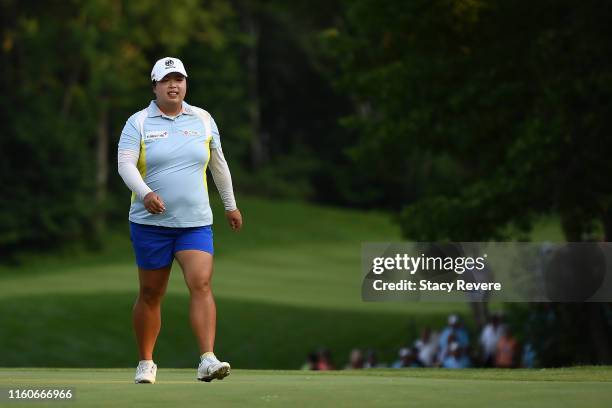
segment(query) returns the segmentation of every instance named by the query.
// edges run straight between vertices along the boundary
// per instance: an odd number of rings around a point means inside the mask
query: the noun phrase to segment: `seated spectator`
[[[345,366],[345,369],[360,369],[364,368],[364,358],[363,354],[361,350],[357,348],[356,348],[351,351],[349,359],[349,363]]]
[[[394,362],[391,367],[394,368],[403,368],[418,367],[422,367],[422,365],[417,358],[416,351],[405,347],[399,350],[399,359]]]
[[[447,357],[442,361],[442,367],[452,369],[467,368],[471,366],[470,360],[466,353],[464,352],[464,348],[460,346],[458,342],[452,342],[449,346],[449,353]]]
[[[364,366],[364,368],[380,368],[385,367],[387,366],[383,363],[379,363],[378,360],[376,353],[374,350],[371,349],[367,351]]]
[[[317,354],[313,352],[310,352],[307,356],[307,358],[303,365],[301,366],[301,370],[317,370],[318,360]]]
[[[448,318],[448,325],[443,330],[440,335],[439,340],[438,361],[443,361],[448,355],[448,346],[452,341],[448,338],[453,337],[453,341],[458,343],[465,351],[469,346],[469,337],[459,318],[456,314],[451,314]]]
[[[523,348],[523,352],[521,362],[521,367],[524,368],[534,368],[536,363],[536,354],[532,344],[528,343],[526,343]]]
[[[331,354],[329,350],[325,348],[323,348],[319,350],[318,355],[317,370],[323,371],[330,370],[335,370],[335,366],[332,362]]]
[[[507,326],[503,326],[502,330],[502,334],[497,344],[495,360],[495,366],[499,368],[512,368],[517,367],[518,355],[518,341],[513,335],[510,328]]]
[[[495,363],[495,358],[497,347],[497,345],[502,333],[501,316],[499,313],[495,313],[490,317],[489,321],[485,326],[482,331],[479,339],[480,355],[481,362],[484,367],[493,367]]]
[[[436,362],[436,355],[438,350],[437,335],[434,331],[433,334],[431,330],[428,326],[421,331],[421,336],[415,343],[417,358],[422,365],[426,367],[432,367]]]

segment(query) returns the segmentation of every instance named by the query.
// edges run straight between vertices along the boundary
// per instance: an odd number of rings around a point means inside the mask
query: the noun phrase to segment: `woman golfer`
[[[219,131],[212,117],[205,110],[184,103],[187,87],[187,73],[180,59],[167,57],[156,61],[151,73],[152,86],[155,98],[148,107],[131,116],[123,129],[118,146],[118,170],[125,183],[133,193],[129,214],[130,232],[138,268],[140,290],[133,311],[133,322],[140,358],[135,377],[135,383],[155,383],[157,367],[153,361],[153,350],[161,327],[160,305],[167,286],[172,263],[175,258],[181,267],[190,293],[190,322],[198,342],[201,356],[197,374],[199,380],[221,379],[230,374],[230,363],[219,361],[213,353],[216,325],[216,309],[211,287],[213,268],[213,251],[212,214],[209,202],[206,169],[210,169],[224,205],[226,217],[233,231],[240,231],[243,220],[234,200],[231,176],[221,148]]]

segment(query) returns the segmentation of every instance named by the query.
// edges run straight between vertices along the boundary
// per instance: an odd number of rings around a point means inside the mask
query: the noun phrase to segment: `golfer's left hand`
[[[238,208],[234,210],[225,212],[225,215],[232,230],[237,232],[241,230],[243,221],[242,220],[242,216]]]

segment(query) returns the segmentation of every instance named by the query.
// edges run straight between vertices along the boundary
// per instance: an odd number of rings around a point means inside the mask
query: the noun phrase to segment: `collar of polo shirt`
[[[159,108],[153,99],[147,109],[147,116],[150,117],[158,117],[156,116],[166,117],[170,118],[170,116],[164,114]],[[180,114],[194,115],[193,110],[190,105],[183,101],[182,104],[182,110]]]

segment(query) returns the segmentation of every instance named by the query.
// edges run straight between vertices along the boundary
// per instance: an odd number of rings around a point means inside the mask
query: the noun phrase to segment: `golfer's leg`
[[[139,353],[140,360],[152,360],[153,349],[161,327],[161,302],[167,286],[171,268],[171,264],[170,266],[158,269],[148,270],[139,268],[139,277],[140,287],[139,294],[133,309],[133,325],[136,337]]]
[[[182,268],[185,280],[190,292],[190,317],[191,325],[198,342],[200,354],[213,351],[216,327],[216,307],[211,287],[211,283],[213,268],[213,256],[207,252],[196,250],[182,250],[175,253],[175,256]]]

